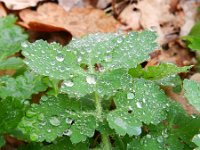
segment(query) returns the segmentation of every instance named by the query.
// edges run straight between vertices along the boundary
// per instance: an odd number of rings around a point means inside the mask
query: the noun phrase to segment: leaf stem
[[[95,96],[96,108],[97,118],[102,122],[103,121],[102,114],[102,110],[101,99],[100,99],[98,94],[95,92]]]
[[[109,137],[106,133],[102,133],[101,137],[102,135],[103,149],[104,150],[111,150],[112,149],[111,146],[110,142]]]
[[[102,111],[101,99],[100,98],[97,92],[95,92],[95,96],[96,110],[96,114],[98,119],[102,122],[103,122]],[[111,147],[109,137],[106,133],[101,133],[102,140],[103,146],[103,150],[111,150]]]

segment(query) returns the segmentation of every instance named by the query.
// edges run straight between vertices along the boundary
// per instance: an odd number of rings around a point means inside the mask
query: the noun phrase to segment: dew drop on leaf
[[[50,124],[54,126],[59,126],[60,125],[60,121],[55,115],[53,118],[52,116],[49,120]]]
[[[27,48],[28,46],[27,42],[23,42],[22,44],[21,42],[21,46],[24,48]]]
[[[122,39],[120,37],[117,41],[118,44],[122,42]]]
[[[127,99],[133,99],[135,96],[135,94],[130,92],[131,93],[127,93]]]
[[[111,62],[112,60],[112,55],[108,55],[106,56],[105,57],[105,61],[107,62]]]
[[[70,80],[66,81],[65,80],[63,84],[68,87],[71,87],[75,84]]]
[[[116,118],[115,120],[115,124],[124,129],[127,129],[127,123],[125,122],[120,118]]]
[[[38,139],[38,135],[36,133],[32,133],[31,135],[30,133],[30,138],[32,141],[36,141]]]
[[[86,78],[87,83],[90,84],[96,84],[96,80],[95,76],[91,75],[88,75]]]
[[[70,136],[72,133],[72,131],[68,129],[62,133],[64,134],[62,135]]]
[[[78,57],[77,60],[79,62],[81,62],[82,58],[80,57]]]
[[[139,108],[142,108],[142,104],[140,102],[136,102],[136,106]]]
[[[56,57],[56,60],[60,62],[64,61],[64,58],[62,54],[58,54]]]
[[[42,113],[38,115],[38,119],[42,121],[43,121],[45,117],[43,113]]]
[[[68,118],[66,118],[65,121],[67,124],[70,124],[74,121],[72,119]]]

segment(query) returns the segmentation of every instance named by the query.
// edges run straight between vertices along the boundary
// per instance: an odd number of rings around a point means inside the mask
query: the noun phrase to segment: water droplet
[[[55,61],[52,61],[51,64],[53,67],[55,65]]]
[[[149,134],[146,135],[147,138],[151,138],[151,135]]]
[[[65,121],[67,124],[70,124],[74,121],[72,119],[68,118],[66,118]]]
[[[96,79],[94,75],[88,75],[86,78],[87,83],[90,84],[96,84]]]
[[[62,54],[58,54],[56,57],[56,60],[60,62],[64,61],[64,58]]]
[[[27,42],[23,42],[22,44],[21,42],[21,46],[24,48],[27,48],[28,46]]]
[[[137,136],[141,134],[141,131],[142,133],[141,127],[134,127],[132,130],[133,134]]]
[[[80,57],[78,57],[77,61],[80,62],[81,62],[82,58]]]
[[[64,134],[62,135],[70,136],[72,133],[72,131],[68,129],[62,133]]]
[[[37,113],[33,111],[29,110],[26,112],[26,116],[28,117],[32,117],[36,115]]]
[[[112,55],[108,55],[106,56],[105,57],[105,61],[107,62],[111,62],[112,60]]]
[[[60,125],[60,121],[55,115],[53,118],[52,116],[49,120],[50,124],[54,126],[59,126]]]
[[[51,129],[48,129],[47,132],[50,133],[51,131]]]
[[[136,102],[136,106],[139,108],[142,108],[142,104],[140,102]]]
[[[127,99],[133,99],[135,96],[135,94],[130,92],[131,93],[127,93]]]
[[[68,87],[71,87],[75,84],[70,80],[66,81],[65,80],[63,84]]]
[[[38,119],[41,121],[43,121],[45,117],[43,113],[42,113],[38,115]]]
[[[159,143],[163,142],[163,140],[162,136],[159,136],[157,139],[157,140]]]
[[[131,106],[128,107],[129,111],[133,111],[133,107]]]
[[[38,139],[38,135],[35,133],[31,133],[30,136],[31,141],[36,141]]]
[[[120,37],[118,40],[117,38],[117,42],[118,44],[122,42],[122,39]]]
[[[127,123],[125,122],[120,118],[116,118],[114,122],[115,122],[115,124],[122,128],[126,130],[127,128]]]

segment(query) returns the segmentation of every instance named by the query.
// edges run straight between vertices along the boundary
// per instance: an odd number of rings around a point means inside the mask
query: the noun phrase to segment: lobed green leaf
[[[187,99],[191,105],[195,107],[199,112],[200,110],[200,98],[199,100],[200,96],[200,83],[198,83],[194,81],[185,79],[184,81],[184,85],[183,85],[185,92],[184,94]]]
[[[118,134],[123,135],[127,134],[131,136],[133,135],[137,135],[141,134],[141,129],[142,123],[149,124],[158,124],[158,123],[166,118],[167,98],[163,91],[160,90],[159,86],[152,82],[146,81],[143,79],[137,79],[133,81],[133,83],[132,88],[128,89],[126,90],[128,91],[123,91],[116,94],[114,98],[115,106],[116,104],[116,109],[110,112],[107,117],[107,121],[108,121],[111,128],[115,129],[115,130]]]
[[[23,44],[23,53],[26,58],[27,65],[37,73],[57,79],[64,80],[64,81],[61,87],[61,91],[68,94],[73,97],[82,97],[95,91],[97,91],[100,96],[104,96],[105,95],[110,96],[114,94],[117,89],[121,89],[123,81],[119,79],[127,74],[128,69],[136,66],[144,61],[149,58],[149,54],[156,48],[155,40],[156,36],[154,32],[146,31],[136,33],[138,32],[132,32],[127,35],[123,35],[115,33],[111,33],[107,34],[103,33],[92,34],[81,38],[72,40],[66,47],[62,47],[58,44],[54,43],[49,44],[41,40],[31,44]],[[107,87],[111,87],[110,91]],[[116,77],[113,78],[114,73]],[[106,90],[103,89],[106,87]]]

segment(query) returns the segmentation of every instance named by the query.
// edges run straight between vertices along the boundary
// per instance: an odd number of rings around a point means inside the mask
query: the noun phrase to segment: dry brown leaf
[[[171,3],[171,0],[141,0],[143,1],[138,1],[138,3],[134,3],[129,6],[125,9],[123,11],[120,16],[120,21],[121,19],[123,23],[124,22],[134,30],[140,29],[140,26],[145,29],[152,29],[156,30],[159,36],[158,41],[161,44],[166,43],[178,37],[177,32],[180,27],[180,22],[181,22],[177,16],[171,12],[171,7],[175,5],[174,3]]]
[[[190,80],[197,81],[195,82],[200,82],[200,73],[197,73],[193,74],[190,78]]]
[[[181,7],[183,9],[184,17],[184,24],[181,28],[181,30],[180,35],[183,36],[188,35],[188,34],[195,23],[196,21],[196,17],[198,12],[197,9],[199,6],[200,1],[199,3],[198,3],[194,1],[182,0],[179,7]]]
[[[181,43],[179,41],[175,41],[173,42],[169,42],[171,43],[167,44],[167,48],[164,49],[166,50],[162,50],[158,53],[157,51],[150,55],[155,55],[155,57],[151,57],[153,58],[147,63],[147,66],[151,66],[157,64],[161,62],[168,62],[176,64],[178,66],[193,65],[197,62],[196,61],[194,57],[186,48],[182,47]]]
[[[187,113],[192,115],[193,114],[199,114],[199,112],[195,110],[195,108],[191,106],[185,98],[184,96],[184,92],[183,90],[178,94],[173,92],[172,88],[166,88],[164,89],[166,93],[171,99],[176,101],[181,104],[184,109]]]
[[[103,9],[107,7],[105,6],[109,6],[107,5],[113,1],[111,0],[98,0],[98,2],[96,6],[97,6],[97,8]]]
[[[100,32],[113,32],[117,30],[119,26],[119,23],[111,16],[107,16],[103,11],[93,8],[74,8],[68,12],[66,12],[63,8],[56,4],[52,3],[46,3],[38,7],[37,11],[35,11],[28,9],[24,10],[20,12],[20,18],[24,21],[20,24],[22,24],[30,29],[32,29],[32,24],[34,23],[41,24],[49,26],[53,26],[58,28],[62,28],[70,32],[73,36],[78,37],[89,33]],[[42,30],[44,29],[38,28],[34,28],[34,30]]]
[[[74,7],[83,7],[90,6],[90,1],[88,0],[58,0],[59,5],[65,9],[67,11],[68,11]]]
[[[45,0],[0,0],[0,2],[4,2],[7,8],[13,10],[18,10],[23,9],[28,7],[32,7],[36,6],[38,2],[43,1]]]
[[[8,14],[7,13],[3,5],[2,4],[1,2],[0,4],[0,17],[4,17]]]
[[[137,30],[141,29],[140,20],[141,14],[139,10],[138,12],[134,4],[132,5],[128,5],[122,12],[119,16],[119,19],[122,23],[127,25],[127,29]],[[135,8],[135,12],[134,10]]]

